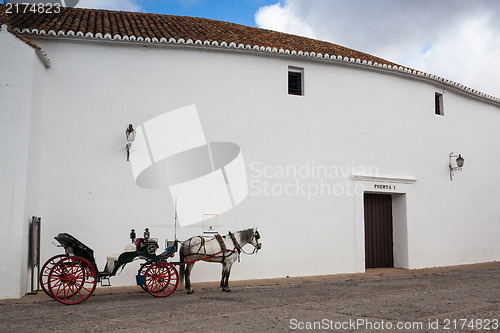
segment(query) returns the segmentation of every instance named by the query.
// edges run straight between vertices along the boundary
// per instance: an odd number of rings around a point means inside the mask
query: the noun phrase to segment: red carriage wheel
[[[49,290],[48,289],[48,277],[52,268],[53,268],[56,263],[68,256],[65,254],[60,254],[62,255],[58,255],[54,256],[46,261],[42,267],[41,270],[39,280],[40,278],[40,284],[43,290],[48,296],[53,297]]]
[[[156,297],[164,297],[168,296],[176,290],[179,280],[178,273],[175,267],[171,264],[163,262],[158,262],[158,263],[151,265],[146,271],[144,275],[144,285],[147,291],[152,295]]]
[[[82,302],[92,295],[96,287],[97,281],[97,276],[94,267],[86,259],[79,257],[66,257],[54,265],[49,274],[48,281],[48,288],[53,297],[60,302],[68,305],[77,304]]]

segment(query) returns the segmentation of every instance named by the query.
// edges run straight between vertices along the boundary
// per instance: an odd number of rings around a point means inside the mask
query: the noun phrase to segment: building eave
[[[224,41],[220,43],[216,41],[184,39],[167,38],[155,39],[145,38],[133,36],[123,38],[120,36],[103,35],[99,33],[95,35],[88,33],[84,35],[80,32],[75,34],[72,30],[68,33],[51,31],[22,29],[15,28],[14,31],[21,35],[28,34],[37,38],[60,39],[84,42],[117,42],[137,44],[147,46],[169,46],[217,51],[249,52],[255,54],[288,57],[295,60],[297,59],[330,62],[340,65],[349,66],[354,66],[358,68],[373,71],[383,72],[387,74],[401,76],[426,82],[430,84],[436,85],[443,89],[447,89],[492,104],[496,106],[500,106],[500,98],[486,94],[457,82],[435,75],[402,66],[385,64],[339,55],[334,55],[296,50],[281,49],[247,44],[247,45]],[[40,48],[37,52],[46,65],[47,68],[50,67],[50,61],[44,51]]]
[[[5,5],[0,5],[0,22],[9,25],[9,29],[17,34],[31,38],[39,37],[54,38],[75,38],[80,40],[143,43],[147,45],[169,45],[179,47],[191,47],[209,50],[228,50],[236,52],[257,52],[258,54],[334,62],[343,65],[354,65],[364,69],[381,71],[418,79],[500,106],[500,99],[453,81],[431,74],[394,63],[382,58],[333,43],[280,32],[202,18],[146,13],[77,8],[61,8],[60,14],[53,13],[40,16],[27,11],[7,14]],[[35,49],[46,66],[50,68],[50,61],[46,53],[36,45]],[[28,39],[27,44],[33,47]]]
[[[46,68],[50,68],[51,67],[51,63],[46,52],[44,50],[31,40],[25,36],[20,34],[16,29],[12,29],[12,28],[5,24],[4,23],[1,27],[1,31],[7,31],[10,33],[19,40],[21,41],[33,49],[38,57],[42,62]]]

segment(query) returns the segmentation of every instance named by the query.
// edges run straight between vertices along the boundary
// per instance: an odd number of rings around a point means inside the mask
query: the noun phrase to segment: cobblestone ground
[[[419,270],[379,269],[359,274],[231,282],[232,293],[224,293],[219,290],[216,283],[194,283],[195,294],[189,295],[180,289],[167,298],[155,298],[135,287],[98,288],[97,293],[82,304],[67,306],[60,304],[42,293],[26,296],[18,300],[0,300],[0,332],[236,332],[269,332],[308,331],[357,332],[477,332],[500,331],[500,263],[483,264]]]

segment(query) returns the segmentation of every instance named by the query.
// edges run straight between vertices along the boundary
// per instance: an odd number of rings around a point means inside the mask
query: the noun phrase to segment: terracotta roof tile
[[[14,35],[14,36],[28,45],[37,51],[40,51],[41,49],[39,46],[27,38],[14,31],[10,30],[10,28],[8,28],[8,31]]]
[[[70,8],[61,8],[61,13],[40,14],[29,11],[6,13],[6,5],[0,3],[0,25],[4,24],[8,25],[10,31],[15,31],[24,36],[40,34],[49,35],[70,35],[94,38],[128,39],[151,42],[197,43],[238,48],[253,49],[267,52],[282,53],[293,55],[303,55],[316,58],[330,59],[380,68],[436,81],[467,93],[499,103],[500,99],[473,90],[458,83],[412,69],[372,55],[332,43],[284,33],[203,18],[92,9]]]
[[[116,35],[121,37],[132,36],[152,39],[171,38],[188,40],[213,41],[248,45],[287,49],[293,51],[311,52],[334,55],[340,55],[390,65],[395,65],[394,63],[368,54],[353,50],[331,43],[283,33],[225,22],[199,18],[142,13],[73,8],[61,8],[61,13],[42,14],[27,12],[5,14],[6,5],[0,5],[1,21],[22,32],[26,29],[30,32],[54,31],[56,35],[60,33],[66,34],[70,31],[76,33],[80,32],[85,36],[88,32],[94,36],[99,33],[103,36],[110,34],[112,38]]]

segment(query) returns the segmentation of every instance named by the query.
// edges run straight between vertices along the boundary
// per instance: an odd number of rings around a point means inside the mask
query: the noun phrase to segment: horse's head
[[[262,244],[259,242],[260,236],[259,232],[258,231],[256,227],[253,231],[253,234],[250,243],[254,246],[255,252],[257,252],[262,248]]]

